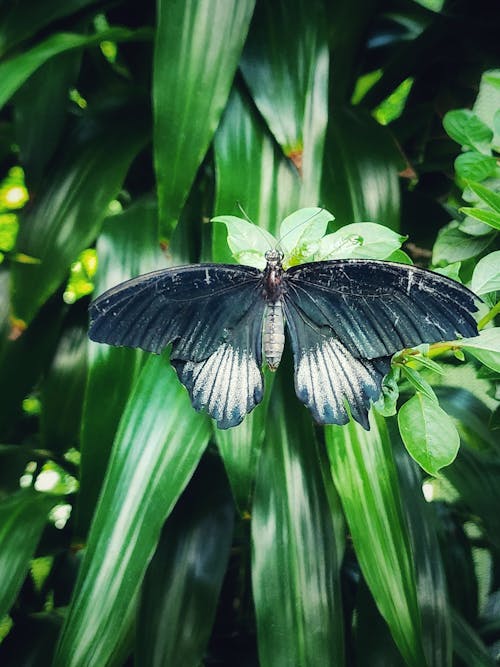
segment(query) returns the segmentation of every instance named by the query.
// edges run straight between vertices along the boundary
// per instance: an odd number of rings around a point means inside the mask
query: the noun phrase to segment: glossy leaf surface
[[[68,615],[62,633],[54,664],[69,667],[87,664],[91,661],[102,664],[109,660],[123,635],[124,619],[130,618],[144,574],[156,547],[163,523],[189,480],[208,442],[209,422],[193,411],[186,393],[178,381],[173,370],[164,357],[152,356],[144,367],[125,410],[117,433],[105,483],[89,536],[87,548]]]
[[[211,631],[221,586],[226,569],[233,535],[232,531],[234,507],[222,466],[218,460],[209,458],[203,461],[166,523],[154,557],[148,569],[144,582],[136,632],[137,665],[147,667],[175,664],[186,665],[196,665],[202,661]]]
[[[158,13],[154,62],[153,92],[155,163],[157,177],[161,234],[168,239],[176,225],[194,178],[218,124],[228,97],[254,6],[254,0],[191,0],[183,1],[157,0]]]
[[[104,476],[118,423],[132,387],[140,371],[145,355],[140,351],[98,344],[89,341],[89,369],[83,411],[81,439],[81,475],[80,498],[77,515],[77,533],[83,537],[87,532]],[[145,272],[164,267],[166,262],[158,243],[158,225],[157,208],[154,200],[138,200],[133,206],[119,214],[105,219],[97,244],[98,268],[95,280],[94,295],[99,295],[107,289],[125,280]]]
[[[12,301],[15,316],[29,323],[39,308],[64,280],[70,264],[94,239],[102,223],[108,204],[119,191],[131,162],[149,138],[137,109],[128,111],[135,114],[135,123],[131,125],[126,110],[122,109],[119,117],[109,118],[100,124],[95,122],[80,128],[80,137],[76,137],[67,148],[66,156],[57,169],[50,173],[38,197],[23,219],[17,241],[17,250],[40,260],[38,264],[15,264],[12,269]],[[86,142],[81,145],[84,135]]]
[[[1,589],[0,600],[0,613],[2,617],[8,612],[27,573],[31,559],[47,521],[49,510],[59,501],[56,497],[38,493],[32,490],[24,490],[3,499],[0,503],[0,570],[4,583]]]
[[[277,378],[267,428],[258,470],[252,514],[252,538],[253,546],[252,581],[256,611],[260,659],[262,667],[276,667],[294,665],[305,667],[343,664],[343,638],[338,569],[332,519],[318,459],[313,431],[286,382]]]
[[[425,664],[422,641],[420,612],[418,606],[414,565],[406,525],[403,516],[396,472],[387,430],[383,420],[371,413],[369,432],[351,420],[345,427],[331,426],[325,428],[325,434],[331,465],[331,473],[340,497],[360,566],[380,612],[388,624],[394,639],[408,665],[419,667]]]

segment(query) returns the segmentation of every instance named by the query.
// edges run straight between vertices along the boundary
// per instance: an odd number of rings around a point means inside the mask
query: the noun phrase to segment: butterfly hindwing
[[[245,415],[262,400],[263,389],[261,341],[262,321],[265,304],[261,291],[261,272],[251,267],[206,264],[162,270],[125,282],[103,294],[91,304],[89,337],[94,340],[114,345],[136,347],[158,353],[172,342],[171,360],[181,380],[190,393],[193,404],[197,409],[206,409],[222,429],[241,423]]]
[[[316,322],[310,320],[293,301],[285,301],[285,308],[287,324],[290,335],[294,358],[295,372],[295,385],[297,396],[311,411],[316,421],[323,424],[346,424],[349,420],[349,411],[356,420],[368,429],[368,412],[371,402],[377,400],[380,394],[383,377],[390,370],[390,355],[373,360],[356,358],[337,337],[326,322],[321,323],[319,313]]]

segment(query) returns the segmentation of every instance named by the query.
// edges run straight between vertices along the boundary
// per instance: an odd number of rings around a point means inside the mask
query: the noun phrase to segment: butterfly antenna
[[[239,201],[236,201],[236,204],[240,211],[248,222],[254,225],[259,231],[265,240],[268,241],[268,239],[265,235],[263,229],[252,220],[251,219],[248,215]]]
[[[322,208],[321,208],[306,219],[300,222],[289,230],[283,236],[278,239],[277,244],[278,249],[283,239],[301,226],[305,224],[325,210],[323,206]]]

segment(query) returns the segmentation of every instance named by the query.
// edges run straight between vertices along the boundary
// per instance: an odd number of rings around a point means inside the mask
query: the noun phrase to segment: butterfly
[[[160,270],[129,280],[105,292],[90,305],[90,338],[95,341],[160,353],[171,343],[170,359],[196,410],[205,410],[223,430],[235,426],[263,399],[263,359],[272,371],[279,366],[287,329],[293,351],[296,394],[320,424],[346,424],[351,416],[367,430],[370,405],[379,398],[384,377],[390,369],[391,358],[397,351],[420,344],[475,336],[479,333],[472,314],[477,310],[474,294],[458,283],[442,275],[410,265],[370,259],[340,259],[299,264],[284,270],[281,250],[267,250],[264,270],[251,266],[207,263]]]

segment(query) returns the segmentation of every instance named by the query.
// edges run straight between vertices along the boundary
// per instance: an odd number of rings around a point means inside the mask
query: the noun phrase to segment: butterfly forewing
[[[262,375],[261,332],[265,302],[262,296],[262,272],[251,267],[214,264],[207,264],[168,269],[145,275],[122,284],[106,292],[91,304],[89,337],[93,340],[119,346],[136,347],[158,353],[172,342],[171,359],[196,408],[207,410],[222,429],[234,426],[262,399],[263,383]]]

